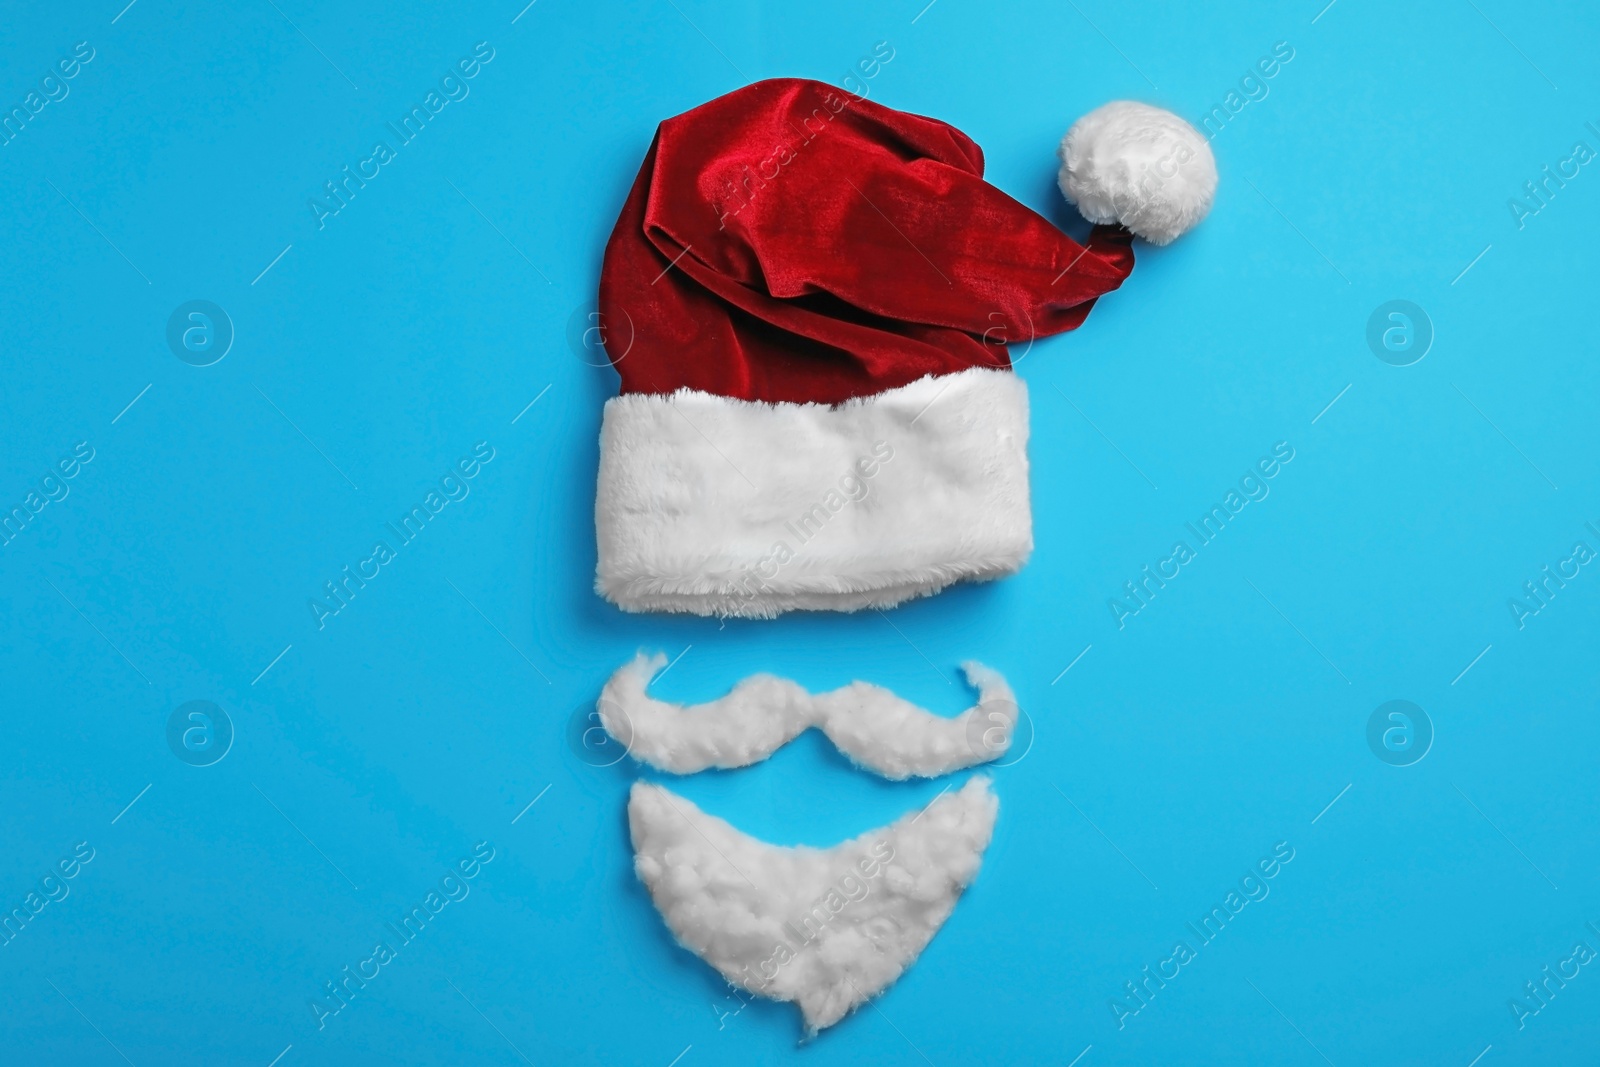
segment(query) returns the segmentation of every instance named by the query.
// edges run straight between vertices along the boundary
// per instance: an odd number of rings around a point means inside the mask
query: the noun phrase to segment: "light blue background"
[[[7,236],[0,243],[0,501],[9,509],[79,440],[96,457],[1,555],[4,751],[0,758],[0,904],[10,909],[79,840],[97,856],[0,955],[0,1062],[23,1064],[417,1064],[738,1063],[1129,1064],[1546,1064],[1593,1053],[1600,1034],[1600,968],[1587,967],[1520,1031],[1507,1002],[1600,924],[1600,856],[1594,847],[1600,575],[1587,568],[1519,631],[1506,602],[1600,523],[1594,249],[1600,179],[1590,164],[1520,230],[1506,202],[1600,123],[1595,22],[1566,5],[1491,0],[1175,5],[1074,2],[745,5],[682,0],[618,3],[337,4],[113,2],[6,11],[0,98],[9,109],[82,39],[97,55],[0,156]],[[1054,143],[1074,117],[1112,98],[1147,98],[1199,122],[1279,40],[1296,55],[1214,140],[1222,187],[1206,224],[1166,250],[1140,246],[1136,272],[1077,332],[1036,344],[1019,366],[1032,394],[1036,554],[1021,575],[874,615],[789,617],[767,623],[624,616],[591,593],[597,424],[617,379],[568,348],[568,320],[592,301],[603,244],[657,122],[756,78],[799,74],[837,83],[882,40],[894,48],[871,98],[955,123],[983,145],[994,184],[1075,229],[1054,187]],[[657,690],[673,699],[707,700],[758,669],[827,689],[860,677],[950,714],[968,702],[955,665],[973,657],[1004,671],[1037,727],[1032,751],[996,775],[1002,815],[979,879],[916,966],[887,995],[804,1047],[791,1005],[736,1005],[711,970],[674,945],[631,872],[623,806],[636,766],[587,767],[567,744],[568,719],[638,647],[684,654]],[[674,783],[706,809],[767,840],[829,844],[922,805],[945,783],[888,784],[852,770],[813,734],[759,767]],[[319,1033],[306,1004],[481,839],[498,853],[459,901]],[[1121,631],[1106,604],[1279,440],[1296,451],[1271,488]],[[480,440],[497,458],[321,632],[306,604]],[[1270,889],[1120,1031],[1108,1004],[1280,840],[1296,850]],[[496,58],[321,231],[306,203],[482,40]],[[167,315],[190,298],[216,301],[238,331],[225,360],[196,369],[167,350]],[[167,715],[196,698],[223,706],[238,736],[214,767],[185,766],[166,746]],[[1397,369],[1367,349],[1367,316],[1391,298],[1426,308],[1437,336],[1422,362]],[[1421,763],[1393,768],[1367,748],[1367,717],[1391,698],[1419,703],[1437,732]]]

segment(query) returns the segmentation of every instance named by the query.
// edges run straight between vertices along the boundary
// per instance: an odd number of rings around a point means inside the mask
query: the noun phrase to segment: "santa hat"
[[[597,592],[626,610],[769,617],[790,609],[850,610],[889,606],[964,579],[987,579],[1017,571],[1033,548],[1027,460],[1028,397],[1006,347],[1080,326],[1098,296],[1117,288],[1132,270],[1132,233],[1164,244],[1205,216],[1217,182],[1209,145],[1182,119],[1143,104],[1111,103],[1079,121],[1061,144],[1061,190],[1097,224],[1083,245],[982,179],[983,153],[971,139],[944,122],[899,112],[810,80],[784,79],[754,83],[661,124],[608,243],[600,281],[599,320],[622,390],[603,410],[597,498]]]

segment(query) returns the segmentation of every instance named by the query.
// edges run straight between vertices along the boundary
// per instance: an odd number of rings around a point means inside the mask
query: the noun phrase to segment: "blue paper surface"
[[[1600,519],[1594,300],[1600,110],[1594,13],[1552,3],[978,4],[466,3],[114,2],[10,9],[0,50],[6,240],[0,242],[0,505],[23,509],[0,551],[5,743],[0,774],[0,1061],[21,1064],[1078,1064],[1549,1064],[1593,1053],[1600,1027],[1600,910],[1595,788]],[[617,376],[582,345],[604,242],[658,121],[746,83],[768,76],[811,76],[959,126],[985,149],[991,182],[1077,233],[1083,225],[1055,190],[1055,144],[1073,118],[1112,98],[1169,106],[1211,134],[1222,182],[1211,218],[1170,248],[1139,247],[1134,275],[1074,332],[1027,348],[1036,552],[1020,575],[881,612],[750,622],[624,615],[593,595],[596,430]],[[709,700],[758,670],[824,690],[862,678],[950,715],[970,703],[956,665],[975,658],[1005,673],[1032,721],[1032,747],[995,775],[1001,817],[979,878],[917,964],[881,998],[806,1045],[793,1006],[741,999],[672,939],[632,874],[623,803],[637,765],[597,766],[573,740],[608,674],[641,647],[679,657],[655,691],[677,701]],[[833,844],[923,805],[948,782],[887,783],[855,770],[813,733],[757,767],[671,783],[708,811],[770,842]],[[1236,489],[1247,502],[1206,542],[1191,527]]]

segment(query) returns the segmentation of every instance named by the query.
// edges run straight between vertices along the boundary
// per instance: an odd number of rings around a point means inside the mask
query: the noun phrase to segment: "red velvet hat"
[[[607,246],[598,305],[622,392],[604,407],[597,500],[598,592],[627,610],[769,617],[785,610],[883,608],[965,578],[991,578],[1018,570],[1033,548],[1027,469],[1028,404],[1025,384],[1011,371],[1007,346],[1080,326],[1098,296],[1117,288],[1133,268],[1132,231],[1164,243],[1206,214],[1217,180],[1208,144],[1180,119],[1142,104],[1112,103],[1079,121],[1062,144],[1062,190],[1097,224],[1084,246],[982,179],[983,153],[972,140],[944,122],[899,112],[815,81],[783,79],[754,83],[661,124]]]

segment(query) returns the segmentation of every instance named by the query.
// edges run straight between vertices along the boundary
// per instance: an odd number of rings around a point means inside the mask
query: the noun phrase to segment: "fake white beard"
[[[775,846],[752,838],[660,786],[638,781],[631,790],[628,811],[636,871],[676,939],[736,985],[763,996],[799,1004],[809,1035],[837,1022],[856,1006],[885,989],[914,961],[949,916],[961,892],[976,878],[999,809],[986,777],[974,777],[960,791],[942,794],[919,812],[829,849]]]
[[[952,719],[932,714],[880,687],[858,681],[832,692],[814,695],[792,681],[761,673],[742,680],[727,695],[705,704],[684,706],[656,700],[645,694],[646,685],[667,664],[665,655],[640,655],[613,673],[597,705],[603,725],[634,757],[658,769],[677,774],[745,766],[763,759],[810,727],[819,727],[850,760],[887,778],[933,777],[996,759],[1009,749],[1018,715],[1014,695],[1001,675],[972,661],[962,665],[966,678],[978,690],[980,703]]]

